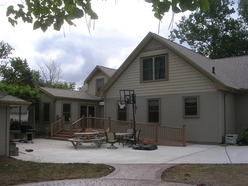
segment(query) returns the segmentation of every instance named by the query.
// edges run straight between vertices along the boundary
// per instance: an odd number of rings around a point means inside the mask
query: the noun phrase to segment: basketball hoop
[[[118,102],[118,104],[120,108],[120,109],[124,109],[126,105],[125,102]]]
[[[135,118],[136,110],[137,106],[136,108],[136,93],[135,95],[134,90],[119,90],[120,97],[120,101],[118,102],[120,109],[126,108],[125,107],[125,105],[128,104],[132,104],[133,110],[133,129],[134,133],[136,130]],[[136,138],[134,138],[134,143],[136,146]]]

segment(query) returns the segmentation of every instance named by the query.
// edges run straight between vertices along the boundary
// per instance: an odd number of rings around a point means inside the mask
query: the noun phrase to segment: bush
[[[23,124],[25,125],[29,122],[25,121],[14,120],[10,122],[10,130],[20,130],[20,125]]]
[[[248,145],[248,128],[244,128],[243,133],[240,138],[239,142],[243,145]]]

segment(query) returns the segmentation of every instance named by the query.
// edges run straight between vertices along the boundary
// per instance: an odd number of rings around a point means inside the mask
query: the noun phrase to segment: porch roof
[[[40,90],[44,93],[55,98],[72,99],[89,100],[93,100],[97,101],[101,100],[101,98],[91,95],[84,91],[67,90],[63,89],[50,88],[44,87],[40,87]]]
[[[15,106],[24,105],[31,105],[32,103],[22,99],[12,96],[7,94],[2,91],[0,91],[0,105],[11,105]]]

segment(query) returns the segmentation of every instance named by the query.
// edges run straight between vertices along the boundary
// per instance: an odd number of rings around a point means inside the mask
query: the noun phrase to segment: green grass
[[[1,178],[0,186],[6,186],[27,183],[58,180],[71,179],[77,179],[98,178],[103,177],[109,174],[114,171],[114,167],[108,166],[110,165],[98,164],[74,163],[61,164],[51,163],[40,163],[25,161],[18,160],[8,157],[0,157],[0,180]]]

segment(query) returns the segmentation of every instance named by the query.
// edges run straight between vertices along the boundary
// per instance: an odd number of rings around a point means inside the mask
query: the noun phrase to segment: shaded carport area
[[[31,105],[31,102],[9,95],[2,91],[0,91],[0,156],[9,156],[10,138],[10,107],[12,106],[16,106]]]

